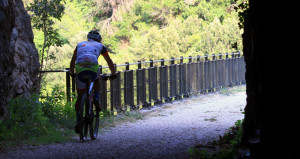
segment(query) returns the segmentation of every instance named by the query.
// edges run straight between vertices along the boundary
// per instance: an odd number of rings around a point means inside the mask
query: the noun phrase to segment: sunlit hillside
[[[126,62],[131,62],[161,59],[169,59],[173,57],[205,55],[233,52],[242,50],[242,40],[241,35],[243,31],[238,27],[238,15],[234,8],[236,0],[114,0],[110,1],[98,0],[65,0],[63,4],[65,8],[61,20],[54,19],[53,28],[57,29],[59,38],[64,43],[60,46],[51,46],[48,52],[44,56],[45,60],[44,64],[46,69],[59,69],[68,68],[74,50],[78,42],[86,40],[86,34],[93,29],[99,29],[103,37],[103,43],[108,48],[113,61],[117,64],[123,64]],[[34,28],[35,43],[38,50],[42,50],[44,39],[44,35],[42,31]],[[57,76],[51,76],[51,79],[47,78],[47,84],[53,85],[57,80]],[[101,65],[106,65],[103,58],[99,57],[99,61]],[[28,6],[32,0],[25,0],[24,3]]]

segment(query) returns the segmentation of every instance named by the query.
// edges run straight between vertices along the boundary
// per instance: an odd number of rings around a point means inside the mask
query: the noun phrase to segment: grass
[[[29,137],[25,139],[19,138],[12,138],[14,137],[7,138],[1,142],[0,143],[0,152],[9,150],[11,148],[29,145],[34,146],[43,145],[41,144],[46,144],[61,143],[71,141],[75,139],[71,138],[75,135],[75,132],[73,130],[66,129],[62,130],[52,131],[46,134],[39,136],[29,136]]]
[[[47,134],[45,134],[38,136],[30,136],[26,139],[18,138],[11,137],[4,140],[0,141],[0,152],[3,152],[8,150],[11,148],[29,145],[36,146],[46,144],[61,143],[68,142],[76,140],[80,137],[76,134],[72,128],[59,128],[56,130],[49,131]],[[118,125],[129,122],[135,122],[135,121],[144,119],[144,115],[138,110],[136,111],[128,111],[123,114],[121,114],[110,116],[109,115],[101,117],[99,127],[99,133],[103,129],[117,126]],[[75,120],[74,123],[75,125]]]
[[[187,153],[189,154],[190,158],[209,159],[227,159],[236,158],[237,156],[238,149],[240,144],[243,131],[242,128],[242,122],[244,121],[239,120],[235,122],[235,126],[231,127],[229,131],[224,134],[224,135],[219,137],[219,140],[213,141],[213,142],[206,145],[201,145],[201,144],[194,147],[188,149]]]
[[[241,92],[245,92],[246,90],[246,89],[245,85],[238,85],[240,86],[230,87],[226,87],[222,88],[219,92],[220,94],[228,96]]]
[[[121,114],[114,116],[105,116],[100,119],[100,125],[99,123],[100,130],[104,128],[114,127],[121,124],[129,122],[135,122],[135,121],[144,119],[144,115],[138,110],[134,111],[127,111],[123,114]]]
[[[75,133],[73,130],[65,129],[65,130],[54,132],[52,132],[49,134],[38,137],[31,137],[27,140],[24,142],[28,145],[33,145],[35,146],[43,144],[61,143],[70,141],[75,140],[71,137],[76,134]]]

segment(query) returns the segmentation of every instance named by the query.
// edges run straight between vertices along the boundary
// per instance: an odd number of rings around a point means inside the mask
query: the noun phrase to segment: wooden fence
[[[150,108],[154,105],[181,99],[196,94],[212,92],[224,87],[245,83],[245,65],[243,56],[239,53],[232,53],[230,54],[223,54],[207,56],[188,57],[186,58],[181,57],[176,59],[174,58],[166,60],[162,59],[161,60],[132,63],[133,64],[127,63],[123,65],[117,65],[117,67],[125,67],[125,70],[117,72],[118,77],[111,82],[109,81],[101,81],[100,88],[100,98],[102,110],[107,110],[121,112],[127,110],[128,108],[133,109]],[[138,69],[130,69],[130,65],[138,65]],[[106,68],[100,66],[100,69],[107,69]],[[150,65],[143,68],[142,65]]]
[[[184,57],[168,59],[155,60],[133,63],[128,63],[114,66],[118,69],[123,71],[117,71],[118,77],[112,81],[108,80],[107,81],[101,80],[100,87],[100,98],[102,110],[114,112],[123,112],[130,109],[150,108],[154,105],[189,97],[192,95],[203,93],[213,92],[221,88],[245,83],[245,66],[244,57],[239,52],[235,53],[192,57]],[[71,102],[71,92],[75,92],[75,80],[70,77],[69,69],[64,70],[58,70],[55,72],[66,72],[66,86],[67,100]],[[104,69],[108,69],[107,65],[104,67],[100,66],[101,74]],[[129,69],[133,65],[137,65],[137,69]]]

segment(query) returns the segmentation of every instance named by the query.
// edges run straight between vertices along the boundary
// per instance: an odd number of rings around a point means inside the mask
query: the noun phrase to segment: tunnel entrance
[[[293,128],[297,124],[295,118],[295,103],[297,103],[295,94],[290,92],[296,88],[293,83],[297,83],[298,79],[293,73],[295,68],[294,64],[297,63],[294,58],[290,58],[284,59],[284,53],[290,52],[294,49],[293,40],[287,37],[294,34],[293,22],[282,18],[282,23],[277,23],[277,17],[291,17],[289,12],[282,11],[278,12],[277,8],[290,8],[286,4],[278,3],[264,3],[258,0],[249,0],[249,8],[244,17],[244,27],[243,42],[246,67],[247,106],[245,110],[244,132],[242,140],[243,146],[250,148],[251,154],[251,158],[292,158],[292,155],[295,155],[295,149],[292,144],[297,137]]]

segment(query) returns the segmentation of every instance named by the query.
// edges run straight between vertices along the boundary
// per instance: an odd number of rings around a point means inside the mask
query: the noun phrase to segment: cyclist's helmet
[[[98,31],[97,30],[93,30],[89,32],[87,36],[88,39],[92,39],[98,42],[101,42],[102,38]]]

